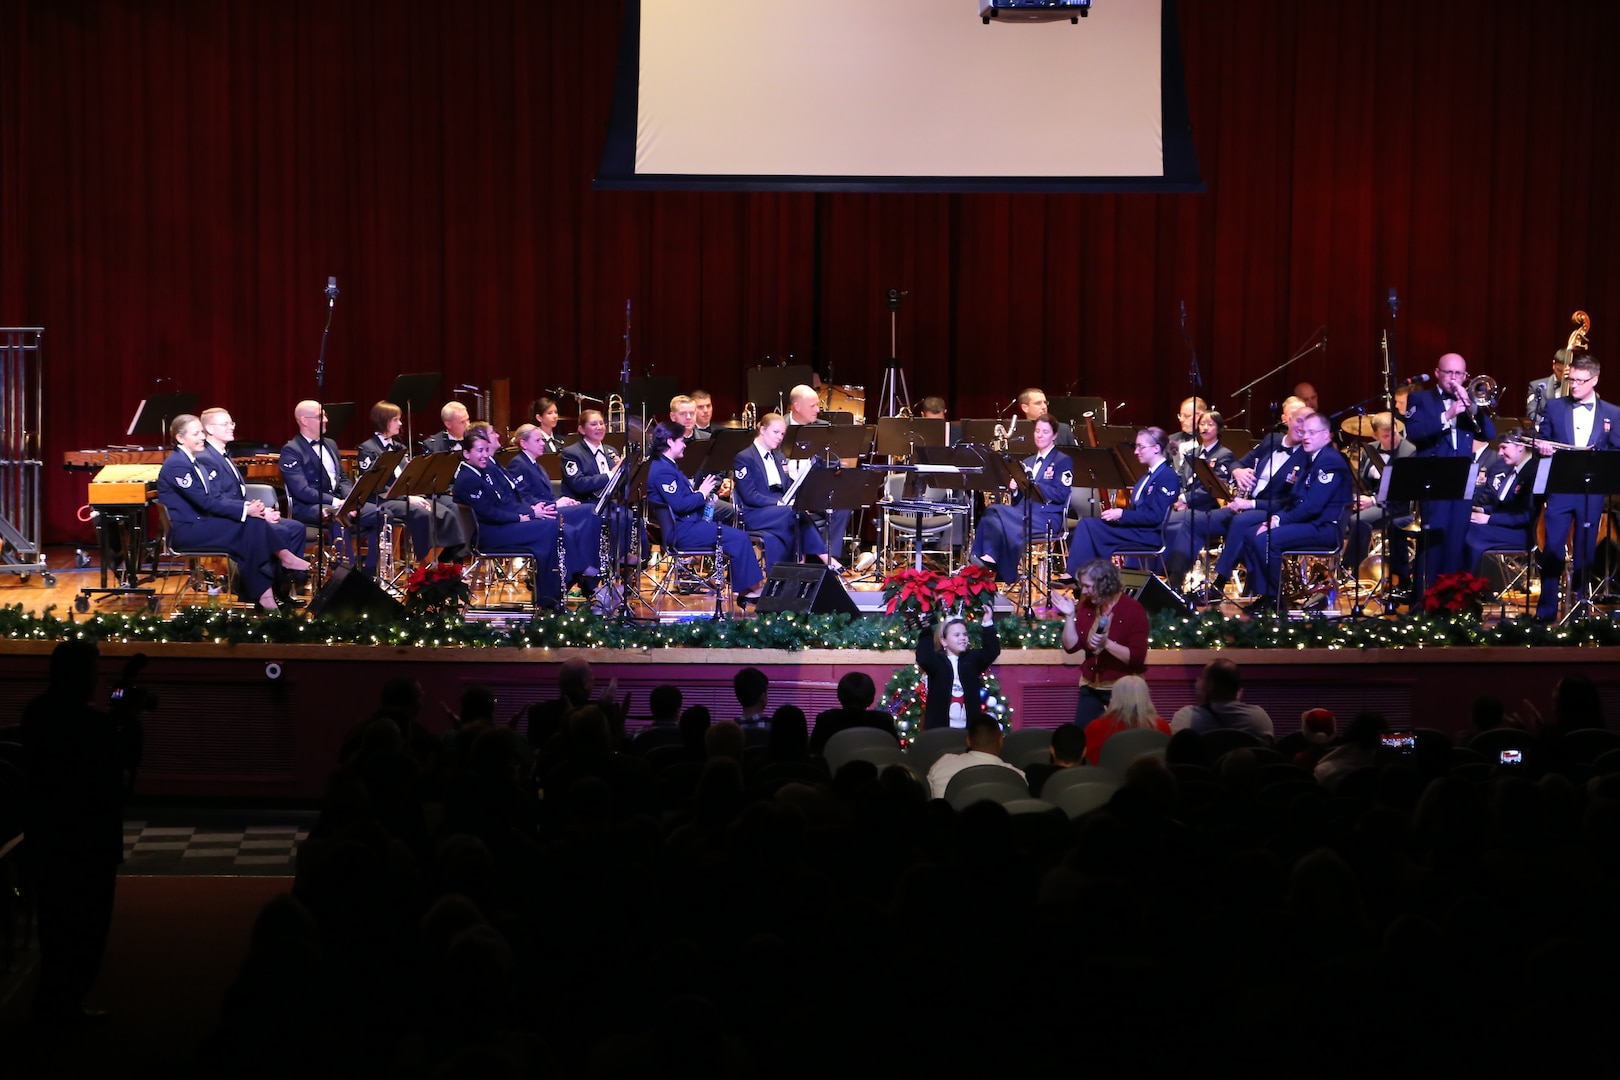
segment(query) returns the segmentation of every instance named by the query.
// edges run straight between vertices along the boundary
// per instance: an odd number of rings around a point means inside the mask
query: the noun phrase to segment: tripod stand
[[[887,293],[887,305],[890,316],[891,348],[878,394],[878,400],[883,411],[881,416],[898,416],[901,406],[908,406],[910,402],[909,391],[901,364],[898,358],[897,341],[897,317],[903,298],[908,292],[891,288]]]

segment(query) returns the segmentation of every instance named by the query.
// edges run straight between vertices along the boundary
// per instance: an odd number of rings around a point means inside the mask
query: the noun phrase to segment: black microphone
[[[339,294],[336,277],[330,275],[324,293],[329,302],[329,306],[332,305]]]
[[[1425,373],[1416,375],[1408,381],[1408,385],[1413,385],[1427,383],[1433,381],[1433,376],[1429,374]]]
[[[1185,300],[1179,301],[1180,322],[1182,330],[1185,331],[1187,319],[1186,313]]]
[[[1393,318],[1397,317],[1399,304],[1396,287],[1391,286],[1388,291],[1388,296],[1387,301],[1391,316]]]

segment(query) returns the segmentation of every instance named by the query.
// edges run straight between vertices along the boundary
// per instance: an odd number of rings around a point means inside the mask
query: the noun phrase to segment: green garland
[[[292,615],[261,615],[217,609],[184,609],[166,620],[149,614],[96,614],[81,618],[59,618],[52,607],[42,615],[28,615],[20,604],[0,608],[0,637],[48,641],[75,638],[114,642],[266,644],[351,644],[395,647],[620,648],[729,648],[778,650],[835,649],[912,651],[917,633],[897,618],[838,615],[761,614],[747,619],[704,620],[656,625],[621,625],[589,613],[547,614],[506,626],[464,621],[456,616],[410,617],[396,621]],[[1414,614],[1400,620],[1302,619],[1288,621],[1227,619],[1211,612],[1186,617],[1161,613],[1154,618],[1151,646],[1160,649],[1357,649],[1375,648],[1620,646],[1620,626],[1604,618],[1585,619],[1564,627],[1541,625],[1521,617],[1487,626],[1472,618],[1436,618]],[[1001,641],[1007,649],[1059,648],[1060,622],[1004,618],[997,623]]]

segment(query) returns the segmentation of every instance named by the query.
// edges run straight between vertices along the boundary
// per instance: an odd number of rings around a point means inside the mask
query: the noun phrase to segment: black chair
[[[660,598],[683,609],[688,607],[687,598],[695,593],[707,594],[705,605],[721,605],[721,599],[729,590],[729,573],[717,530],[707,545],[683,546],[676,541],[675,518],[666,504],[650,502],[664,573],[653,577],[654,590],[653,605],[657,609]]]

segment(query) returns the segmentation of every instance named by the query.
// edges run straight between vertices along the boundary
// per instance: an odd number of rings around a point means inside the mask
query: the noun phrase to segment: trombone
[[[606,429],[608,433],[625,433],[627,428],[626,402],[620,394],[613,393],[608,396],[606,404]]]

